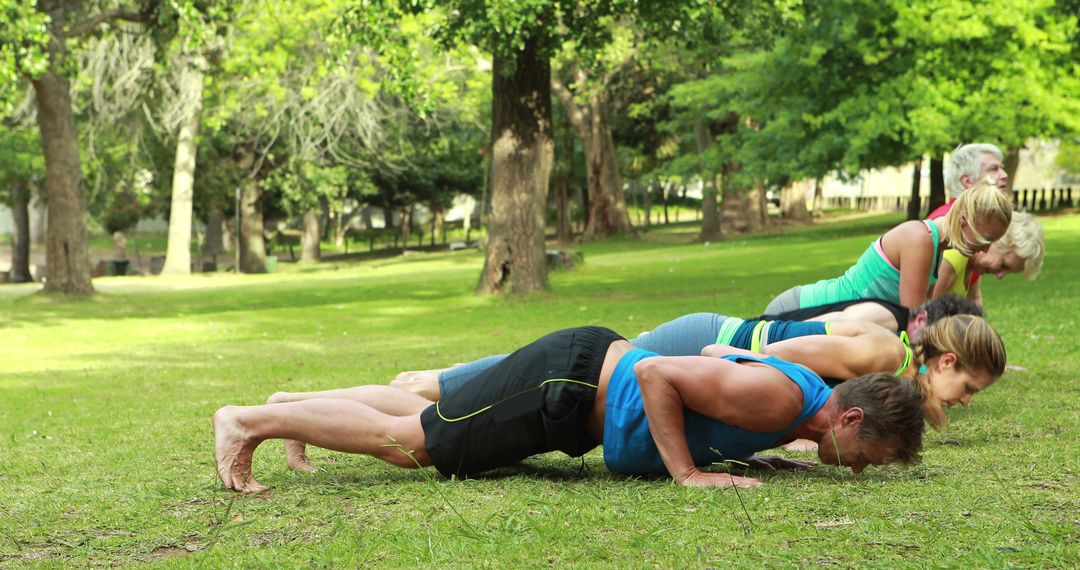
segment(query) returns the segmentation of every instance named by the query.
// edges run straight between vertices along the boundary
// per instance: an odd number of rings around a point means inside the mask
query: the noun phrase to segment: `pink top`
[[[927,219],[935,219],[943,217],[949,212],[956,201],[956,198],[952,198],[944,204],[940,206],[933,211],[929,214]]]

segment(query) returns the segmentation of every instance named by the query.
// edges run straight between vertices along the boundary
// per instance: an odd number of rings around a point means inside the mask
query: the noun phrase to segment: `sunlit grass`
[[[765,473],[763,488],[739,492],[678,488],[664,478],[642,480],[610,475],[597,451],[578,461],[553,453],[475,480],[447,482],[422,472],[395,469],[368,458],[312,450],[321,472],[308,476],[287,471],[280,446],[269,442],[255,456],[255,471],[272,491],[257,497],[233,497],[215,479],[209,416],[223,404],[258,404],[275,390],[312,390],[387,381],[402,369],[434,367],[509,350],[559,327],[599,323],[631,336],[687,312],[712,311],[747,316],[759,313],[775,292],[842,271],[895,216],[876,216],[805,229],[772,229],[769,234],[705,245],[692,242],[696,228],[689,224],[659,228],[637,239],[618,238],[583,246],[584,265],[551,274],[552,291],[511,298],[478,297],[472,293],[483,259],[478,251],[423,253],[355,263],[329,263],[313,268],[284,263],[278,273],[248,277],[227,274],[94,280],[100,295],[84,302],[27,296],[33,286],[0,287],[0,455],[0,566],[96,567],[158,561],[177,566],[229,567],[362,566],[760,566],[1076,567],[1080,407],[1075,380],[1080,361],[1076,299],[1080,299],[1080,216],[1047,218],[1048,253],[1044,273],[1032,284],[1015,277],[984,284],[990,318],[1004,336],[1014,369],[966,409],[951,409],[952,428],[928,435],[924,464],[912,469],[871,469],[859,477],[824,466],[807,473]]]

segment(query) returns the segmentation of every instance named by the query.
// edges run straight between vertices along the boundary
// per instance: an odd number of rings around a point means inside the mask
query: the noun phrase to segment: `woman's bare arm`
[[[881,328],[881,332],[872,332],[856,336],[818,335],[800,337],[783,341],[769,345],[765,350],[766,354],[805,366],[824,377],[842,379],[849,379],[873,372],[894,372],[903,362],[905,354],[902,342],[893,334]]]

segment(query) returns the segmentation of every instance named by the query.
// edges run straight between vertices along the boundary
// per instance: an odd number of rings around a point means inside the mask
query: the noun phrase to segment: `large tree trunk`
[[[566,114],[582,142],[585,155],[589,204],[584,239],[604,237],[616,233],[634,234],[634,230],[626,205],[625,193],[622,186],[613,136],[606,117],[607,96],[602,88],[583,106],[576,104],[571,93],[561,82],[553,81],[552,86]],[[582,86],[587,80],[585,73],[578,71],[576,81]]]
[[[694,121],[694,129],[696,150],[699,156],[699,174],[703,179],[702,222],[700,232],[697,238],[698,242],[705,242],[716,241],[723,238],[721,222],[718,207],[718,195],[715,174],[708,170],[703,154],[711,147],[712,137],[703,121],[699,119]]]
[[[65,7],[59,0],[42,0],[38,8],[51,16],[50,31],[52,36],[48,46],[50,66],[40,77],[31,82],[36,94],[39,124],[45,162],[46,176],[45,184],[48,204],[47,275],[44,291],[51,293],[90,295],[94,292],[91,282],[91,263],[88,247],[86,211],[82,185],[82,176],[77,133],[70,96],[68,80],[56,70],[63,68],[65,60]]]
[[[781,190],[780,195],[780,203],[781,217],[784,219],[804,223],[811,221],[811,215],[806,203],[806,192],[807,188],[805,182],[798,182],[789,185]]]
[[[531,37],[516,55],[516,61],[510,62],[496,52],[494,59],[492,89],[493,96],[492,135],[493,160],[492,165],[492,208],[485,264],[477,289],[482,293],[495,293],[507,291],[518,293],[544,289],[548,285],[544,241],[546,196],[554,154],[551,126],[551,73],[549,60],[539,52],[537,39]],[[513,74],[504,73],[512,68]]]
[[[250,177],[246,177],[243,182],[241,200],[240,270],[245,273],[266,273],[266,249],[264,236],[263,217],[261,202],[261,188],[256,180]]]
[[[32,280],[29,267],[30,249],[30,223],[28,206],[30,199],[29,183],[23,180],[15,182],[12,188],[12,210],[14,225],[14,241],[12,251],[12,263],[9,276],[12,283],[28,282]]]
[[[224,216],[220,207],[216,205],[212,205],[208,214],[207,225],[203,246],[203,255],[210,256],[214,256],[219,255],[225,252],[224,241]]]
[[[918,157],[915,161],[913,168],[911,192],[907,209],[907,220],[916,220],[920,218],[921,208],[921,171],[922,157]]]
[[[313,263],[321,260],[320,240],[321,236],[320,226],[321,218],[321,209],[318,207],[313,207],[305,212],[303,219],[303,232],[301,238],[301,255],[299,261],[301,263]]]
[[[931,157],[930,166],[930,190],[928,212],[932,212],[937,208],[945,203],[945,190],[943,168],[943,159],[939,156]]]
[[[197,140],[202,102],[204,78],[205,58],[198,54],[188,54],[180,55],[179,96],[184,107],[183,116],[179,125],[174,167],[167,251],[162,274],[189,274],[191,270],[191,251],[193,188],[196,160]]]
[[[1006,191],[1011,200],[1017,170],[1019,165],[1019,153],[1021,149],[1018,147],[1010,147],[1007,151],[1004,158],[1003,166],[1008,176]]]
[[[764,191],[760,182],[755,180],[751,189],[742,195],[743,210],[746,221],[746,231],[749,233],[758,233],[764,226],[762,217],[763,211],[762,203]]]

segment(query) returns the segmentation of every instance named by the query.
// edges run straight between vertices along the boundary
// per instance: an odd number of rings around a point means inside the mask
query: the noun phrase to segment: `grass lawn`
[[[27,285],[0,288],[0,455],[0,566],[85,567],[150,563],[183,567],[414,566],[786,567],[790,566],[1075,567],[1079,564],[1080,402],[1077,300],[1080,296],[1080,215],[1045,218],[1049,253],[1042,276],[1032,284],[1017,276],[984,283],[989,317],[1005,337],[1013,370],[966,409],[951,409],[952,428],[928,434],[923,463],[915,468],[872,468],[860,476],[822,465],[808,473],[760,474],[766,485],[749,491],[686,489],[666,479],[637,479],[609,474],[598,450],[579,460],[552,453],[471,481],[445,481],[432,470],[399,470],[365,457],[310,450],[321,472],[306,476],[288,471],[280,445],[270,441],[255,454],[255,475],[272,490],[245,498],[226,492],[215,476],[210,415],[223,404],[259,404],[275,390],[312,390],[388,381],[399,370],[433,367],[506,351],[559,327],[601,323],[629,336],[686,313],[706,310],[750,317],[786,287],[838,274],[858,256],[871,238],[900,219],[880,216],[707,245],[689,244],[693,225],[667,226],[638,240],[616,239],[584,246],[585,265],[551,275],[552,291],[518,298],[481,298],[472,293],[483,258],[475,251],[426,254],[312,268],[282,264],[283,271],[267,276],[198,275],[184,278],[106,278],[94,281],[102,295],[78,303],[24,295]]]

